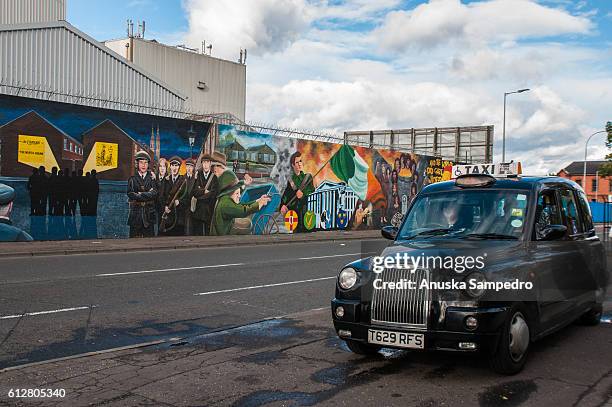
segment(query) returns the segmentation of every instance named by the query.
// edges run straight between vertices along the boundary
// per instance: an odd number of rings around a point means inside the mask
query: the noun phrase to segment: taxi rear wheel
[[[381,348],[381,346],[368,344],[352,340],[345,340],[348,347],[353,353],[361,355],[372,355],[376,354]]]
[[[514,305],[509,311],[500,336],[498,345],[495,350],[490,356],[490,362],[492,369],[499,373],[510,375],[518,373],[524,367],[531,339],[529,325],[526,311],[524,306],[520,305]]]

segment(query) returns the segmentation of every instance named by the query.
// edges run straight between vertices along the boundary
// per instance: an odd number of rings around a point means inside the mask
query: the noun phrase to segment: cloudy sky
[[[500,160],[504,92],[529,87],[530,92],[508,96],[507,110],[507,158],[520,160],[529,174],[555,172],[572,161],[583,159],[585,139],[612,118],[612,3],[608,0],[490,0],[486,1],[434,0],[427,1],[403,0],[171,0],[162,2],[149,0],[110,0],[94,3],[81,0],[68,0],[68,18],[74,25],[101,40],[125,36],[125,18],[147,21],[147,36],[172,44],[187,44],[196,47],[204,40],[213,44],[213,56],[237,60],[240,48],[248,49],[247,120],[340,134],[347,130],[484,125],[495,125],[495,157]],[[602,135],[592,139],[589,149],[589,159],[603,159],[606,153]]]

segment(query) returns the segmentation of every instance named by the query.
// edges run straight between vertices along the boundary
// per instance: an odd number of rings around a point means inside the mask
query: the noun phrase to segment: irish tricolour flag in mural
[[[329,162],[332,170],[337,177],[348,185],[361,200],[365,200],[368,192],[368,165],[360,155],[349,145],[342,145]]]

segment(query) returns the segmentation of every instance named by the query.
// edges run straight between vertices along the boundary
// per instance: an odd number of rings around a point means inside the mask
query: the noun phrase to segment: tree
[[[606,155],[606,162],[599,170],[600,176],[612,176],[612,153]],[[610,149],[612,148],[612,122],[608,121],[606,124],[607,139],[606,144],[607,148]]]

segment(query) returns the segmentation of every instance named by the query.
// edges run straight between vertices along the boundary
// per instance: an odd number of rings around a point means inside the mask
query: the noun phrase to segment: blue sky
[[[525,87],[533,90],[509,98],[507,116],[507,157],[522,161],[530,173],[555,172],[572,161],[581,159],[585,139],[612,117],[612,0],[566,0],[375,0],[108,0],[104,2],[68,0],[68,18],[71,23],[100,40],[125,36],[125,19],[147,20],[147,38],[155,38],[163,42],[199,47],[202,40],[214,44],[213,55],[235,61],[241,48],[247,48],[247,120],[288,127],[341,134],[346,130],[477,125],[495,125],[495,159],[501,151],[501,130],[504,92]],[[589,144],[589,159],[601,159],[607,153],[602,139]]]
[[[168,34],[187,30],[188,24],[185,11],[181,5],[181,0],[165,0],[161,1],[143,0],[108,0],[96,2],[84,0],[68,0],[67,7],[67,19],[78,28],[86,32],[98,40],[105,40],[118,38],[126,36],[126,20],[131,18],[134,22],[134,31],[137,31],[137,25],[139,21],[145,20],[147,25],[145,34],[147,37],[164,36]]]

